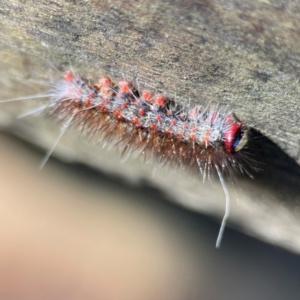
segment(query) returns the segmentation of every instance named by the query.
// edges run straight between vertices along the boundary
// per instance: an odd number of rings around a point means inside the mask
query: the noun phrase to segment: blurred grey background
[[[81,164],[64,164],[51,158],[41,173],[36,169],[44,154],[12,136],[1,134],[0,225],[0,299],[99,299],[104,300],[171,299],[220,299],[225,300],[254,299],[275,300],[299,298],[300,261],[299,256],[259,241],[227,228],[225,234],[221,249],[215,250],[215,241],[220,223],[171,203],[168,196],[146,182],[138,185],[130,184],[119,177],[111,176],[89,168]]]

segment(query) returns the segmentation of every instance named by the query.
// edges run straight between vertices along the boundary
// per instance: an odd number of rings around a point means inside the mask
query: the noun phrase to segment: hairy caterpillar
[[[202,175],[203,181],[217,173],[226,196],[226,208],[217,240],[216,247],[220,246],[230,208],[230,199],[224,179],[224,175],[231,178],[234,171],[249,174],[248,170],[251,166],[252,161],[246,153],[248,138],[248,127],[232,113],[228,113],[215,107],[205,108],[198,106],[192,108],[183,106],[172,99],[161,94],[153,94],[147,90],[139,90],[127,80],[121,80],[116,86],[109,77],[103,77],[94,83],[85,80],[68,71],[63,73],[62,78],[53,83],[48,93],[36,96],[36,98],[47,98],[47,104],[31,112],[45,111],[49,115],[63,122],[60,134],[53,146],[48,152],[41,164],[41,168],[45,164],[66,129],[72,125],[76,126],[105,143],[114,141],[123,146],[122,153],[130,151],[137,151],[146,159],[154,157],[160,165],[171,164],[185,169],[194,170]],[[21,100],[26,98],[4,100],[3,102]]]

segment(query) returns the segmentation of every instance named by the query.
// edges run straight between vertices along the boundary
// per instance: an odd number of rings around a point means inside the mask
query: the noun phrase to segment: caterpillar
[[[103,143],[114,142],[122,146],[122,154],[131,151],[138,151],[144,159],[153,158],[161,165],[169,164],[199,173],[203,177],[203,181],[217,174],[223,188],[226,199],[226,207],[216,243],[216,248],[220,246],[230,209],[230,198],[225,181],[225,177],[232,178],[234,172],[246,173],[251,176],[249,172],[252,161],[247,153],[248,135],[249,127],[237,118],[234,113],[228,113],[216,107],[203,107],[199,105],[194,107],[184,106],[165,95],[152,93],[148,90],[140,90],[130,82],[124,79],[115,84],[109,77],[105,76],[93,83],[78,76],[74,72],[66,71],[58,81],[54,82],[46,94],[36,96],[36,98],[47,98],[47,104],[31,112],[45,111],[48,115],[63,123],[60,134],[53,146],[47,153],[41,163],[41,169],[48,159],[67,128],[73,126],[79,128]],[[26,98],[20,98],[1,101],[2,102],[21,100]]]

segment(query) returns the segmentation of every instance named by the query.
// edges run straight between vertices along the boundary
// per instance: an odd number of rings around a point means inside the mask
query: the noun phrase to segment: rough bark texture
[[[228,106],[241,119],[256,129],[252,131],[253,156],[262,163],[261,167],[264,171],[255,175],[255,180],[238,179],[237,190],[239,204],[237,206],[233,190],[232,212],[230,218],[239,228],[255,236],[300,253],[300,173],[299,169],[300,155],[299,97],[300,53],[300,4],[295,1],[254,0],[153,1],[32,1],[0,0],[0,34],[1,98],[33,94],[43,88],[37,83],[56,74],[54,67],[60,70],[70,65],[80,74],[95,78],[103,74],[108,74],[117,79],[123,76],[134,79],[137,83],[176,95],[178,101],[204,104],[215,103]],[[140,183],[145,178],[150,181],[149,168],[134,160],[121,166],[114,151],[107,153],[98,148],[93,148],[69,133],[56,149],[56,155],[69,160],[78,161],[109,172],[116,173]],[[224,208],[224,197],[220,188],[211,191],[210,185],[204,186],[180,171],[176,176],[166,176],[161,170],[150,182],[171,195],[173,199],[190,208],[221,216]],[[49,148],[56,135],[55,126],[49,127],[43,118],[30,118],[16,121],[15,116],[26,108],[28,104],[18,102],[0,107],[0,123],[2,127],[43,148]]]

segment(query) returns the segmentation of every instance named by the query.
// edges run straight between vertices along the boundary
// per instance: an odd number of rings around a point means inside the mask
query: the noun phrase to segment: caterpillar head
[[[224,132],[223,138],[223,142],[224,148],[227,153],[235,153],[243,149],[246,145],[248,141],[248,127],[238,119],[235,115],[236,114],[231,113],[226,117],[225,121],[227,125],[227,126]]]

